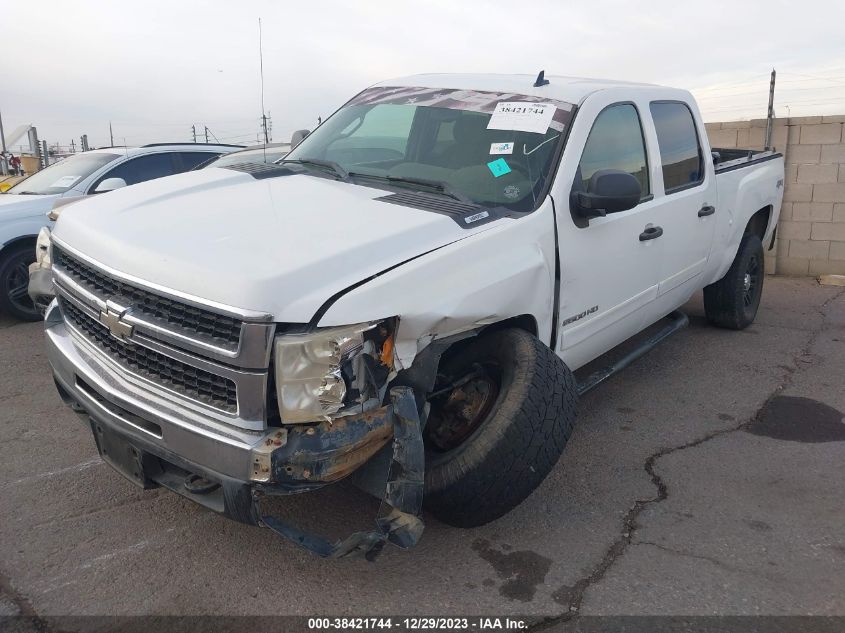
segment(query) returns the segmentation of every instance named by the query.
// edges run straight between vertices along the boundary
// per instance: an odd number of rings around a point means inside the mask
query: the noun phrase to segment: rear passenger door
[[[655,157],[659,164],[655,180],[656,222],[663,230],[658,296],[667,298],[656,303],[656,307],[664,311],[670,311],[685,301],[699,285],[698,277],[704,270],[711,248],[718,209],[713,169],[707,169],[700,138],[702,133],[688,105],[680,101],[650,101],[649,111],[658,150]]]

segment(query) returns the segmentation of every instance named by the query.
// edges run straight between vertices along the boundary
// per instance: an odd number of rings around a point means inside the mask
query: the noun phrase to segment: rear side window
[[[178,155],[182,163],[180,171],[189,171],[201,164],[209,161],[219,156],[219,153],[205,152],[180,152]]]
[[[650,108],[657,134],[661,158],[665,192],[669,193],[693,186],[703,181],[703,166],[700,145],[692,114],[686,104],[675,102],[652,102]]]
[[[589,135],[579,164],[583,187],[586,192],[591,177],[596,171],[610,169],[625,171],[639,180],[643,197],[648,196],[650,192],[646,153],[641,123],[637,109],[632,104],[618,104],[606,108],[597,116]]]

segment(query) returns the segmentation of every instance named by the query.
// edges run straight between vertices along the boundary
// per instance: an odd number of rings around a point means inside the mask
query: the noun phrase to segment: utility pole
[[[4,132],[2,122],[2,117],[0,114],[0,146],[2,146],[2,161],[0,161],[0,172],[2,172],[2,175],[8,175],[9,172],[6,154],[6,145]]]
[[[207,145],[209,142],[209,131],[207,126],[204,126],[204,130],[205,142]]]
[[[193,143],[195,143],[197,142],[196,137],[196,126],[192,124],[191,129],[192,133]]]
[[[111,120],[109,123],[110,142],[110,146],[114,148],[114,140],[112,126]]]
[[[774,109],[774,96],[776,76],[776,72],[774,68],[771,73],[768,106],[765,142],[765,150],[771,150],[771,143],[773,127]]]

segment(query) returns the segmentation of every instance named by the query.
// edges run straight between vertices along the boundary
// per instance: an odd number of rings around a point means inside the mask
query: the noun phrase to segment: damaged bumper
[[[413,391],[407,387],[391,388],[389,404],[376,410],[320,424],[271,427],[263,431],[247,431],[216,422],[131,383],[124,374],[108,364],[48,311],[46,323],[47,350],[58,390],[67,404],[90,426],[102,459],[143,489],[162,486],[237,521],[264,526],[321,556],[336,557],[359,554],[373,559],[388,541],[406,549],[418,541],[424,527],[418,516],[422,506],[424,455],[419,418]],[[363,479],[381,484],[362,486],[382,497],[384,511],[371,532],[358,533],[335,543],[303,531],[262,509],[263,498],[315,489],[355,473],[358,478],[362,471],[369,471]]]

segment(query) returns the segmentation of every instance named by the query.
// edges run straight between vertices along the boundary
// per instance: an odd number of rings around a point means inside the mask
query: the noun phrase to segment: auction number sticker
[[[510,130],[545,134],[551,123],[557,107],[550,103],[510,102],[498,102],[488,122],[487,129],[496,130]]]

